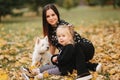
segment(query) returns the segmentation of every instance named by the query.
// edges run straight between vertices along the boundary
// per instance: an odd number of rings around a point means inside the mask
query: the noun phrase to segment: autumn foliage
[[[120,22],[118,21],[102,21],[96,24],[92,24],[86,27],[85,27],[81,25],[77,27],[75,27],[75,30],[83,36],[91,40],[93,43],[95,47],[95,55],[92,61],[93,62],[99,62],[103,64],[102,72],[101,73],[91,72],[92,76],[93,74],[93,79],[91,80],[120,80]],[[9,30],[9,35],[6,31],[5,33],[5,29],[4,24],[0,24],[0,80],[23,80],[21,76],[20,67],[20,66],[24,66],[29,67],[31,63],[31,57],[33,50],[34,42],[34,38],[29,38],[28,40],[28,34],[30,35],[36,31],[31,29],[33,28],[28,28],[25,30],[20,30],[13,32]],[[69,75],[71,76],[66,76],[66,77],[50,75],[47,78],[47,80],[74,80],[75,75],[76,77],[75,73],[71,74]],[[12,39],[12,40],[9,39],[13,38]],[[30,32],[31,34],[28,33]],[[36,37],[35,35],[34,37]]]

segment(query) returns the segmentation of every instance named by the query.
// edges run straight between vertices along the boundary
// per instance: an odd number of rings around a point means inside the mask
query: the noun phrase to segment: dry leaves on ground
[[[82,26],[74,28],[78,31],[76,32],[80,33],[83,36],[91,40],[93,43],[95,47],[96,52],[94,58],[90,61],[95,62],[99,62],[103,64],[103,69],[101,73],[91,72],[92,76],[93,74],[93,79],[91,80],[120,80],[120,22],[118,21],[112,21],[110,22],[106,21],[102,21],[102,22],[92,25],[94,24],[89,25],[89,27],[84,27]],[[8,34],[4,32],[0,32],[0,34],[4,35],[4,37],[0,38],[0,80],[23,80],[21,76],[21,74],[20,69],[19,71],[20,66],[24,66],[28,67],[31,63],[31,56],[33,49],[34,42],[33,39],[29,40],[25,39],[27,38],[26,34],[28,34],[23,32],[19,32],[12,34]],[[50,75],[46,80],[74,80],[74,76],[70,75],[69,77],[65,77],[57,76]],[[9,42],[8,43],[7,38],[14,38],[18,40],[15,42]],[[10,37],[14,35],[16,37]],[[17,35],[15,34],[19,34],[19,36]],[[24,42],[22,42],[23,39]],[[1,27],[0,29],[2,29]],[[21,41],[19,41],[20,39]]]

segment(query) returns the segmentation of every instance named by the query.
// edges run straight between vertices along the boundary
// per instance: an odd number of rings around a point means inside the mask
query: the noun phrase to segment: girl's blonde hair
[[[66,29],[64,28],[68,29],[69,32],[72,38],[71,42],[72,42],[73,45],[74,43],[74,27],[75,26],[71,25],[62,24],[58,26],[56,31],[60,28]]]

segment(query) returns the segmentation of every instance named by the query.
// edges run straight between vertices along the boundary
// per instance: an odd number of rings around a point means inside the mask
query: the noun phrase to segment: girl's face
[[[72,40],[72,36],[67,28],[58,28],[56,33],[57,33],[58,42],[62,45],[64,46],[68,44],[69,44],[73,43],[71,42]]]
[[[46,12],[46,19],[49,24],[53,26],[55,26],[56,25],[58,21],[58,17],[52,9],[48,9]]]

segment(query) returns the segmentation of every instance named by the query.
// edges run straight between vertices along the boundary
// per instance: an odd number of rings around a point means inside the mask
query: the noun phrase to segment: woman
[[[58,26],[59,25],[63,24],[70,25],[72,25],[67,22],[64,22],[66,21],[60,19],[60,16],[58,11],[54,4],[50,4],[46,5],[43,9],[42,17],[43,23],[43,32],[44,36],[48,36],[50,45],[50,50],[51,54],[55,54],[56,47],[58,50],[62,50],[61,49],[63,46],[59,44],[56,36],[56,30]],[[75,44],[79,44],[81,47],[83,52],[86,57],[86,61],[87,61],[93,58],[94,52],[94,47],[92,43],[88,40],[84,38],[81,37],[78,33],[74,31],[74,38]]]
[[[50,4],[46,5],[43,9],[42,17],[43,23],[43,32],[44,36],[48,36],[50,44],[50,52],[53,54],[55,54],[56,47],[58,50],[61,50],[62,47],[58,42],[56,35],[56,30],[58,26],[59,25],[61,24],[72,25],[67,22],[64,22],[66,21],[60,19],[60,16],[58,11],[56,7],[54,6],[56,5]],[[84,52],[82,52],[88,55],[89,53],[89,57],[88,61],[90,58],[91,60],[94,54],[94,48],[92,43],[86,39],[81,37],[78,33],[74,31],[75,35],[74,36],[74,40],[76,44],[80,44],[84,45],[83,46],[82,45],[83,49]]]

